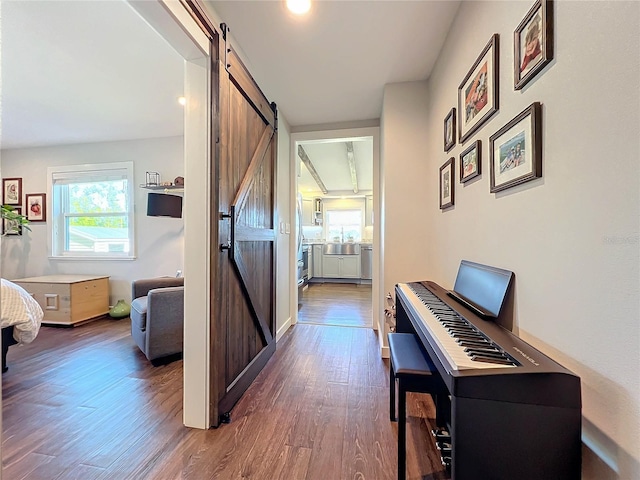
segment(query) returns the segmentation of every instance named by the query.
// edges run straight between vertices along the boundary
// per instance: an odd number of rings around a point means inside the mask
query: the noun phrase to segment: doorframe
[[[202,204],[202,199],[211,199],[211,151],[210,133],[212,128],[210,115],[211,69],[211,41],[184,4],[174,0],[128,0],[129,5],[162,37],[185,59],[184,75],[184,95],[187,99],[184,120],[184,169],[188,184],[184,197],[183,213],[184,223],[184,264],[185,280],[183,368],[183,424],[188,427],[208,429],[210,425],[209,404],[210,398],[210,324],[211,314],[209,302],[211,279],[210,261],[202,261],[202,256],[187,255],[186,252],[202,252],[206,259],[211,259],[211,201]]]
[[[372,328],[378,332],[379,342],[382,348],[382,335],[384,331],[384,326],[381,322],[382,316],[383,300],[380,294],[381,264],[383,241],[381,234],[381,216],[382,194],[380,169],[381,165],[380,156],[380,126],[372,126],[368,127],[359,127],[290,133],[290,207],[289,214],[291,219],[296,219],[297,189],[297,181],[299,166],[296,144],[300,142],[323,140],[332,140],[353,137],[373,137],[373,194],[374,212],[373,235],[372,301]],[[296,324],[298,320],[298,314],[297,301],[298,297],[297,284],[297,242],[291,241],[289,252],[290,278],[294,280],[290,281],[290,310],[292,314],[292,324]]]

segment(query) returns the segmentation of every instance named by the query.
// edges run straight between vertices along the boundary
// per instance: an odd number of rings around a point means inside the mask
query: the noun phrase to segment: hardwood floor
[[[322,325],[372,327],[372,294],[371,285],[362,285],[343,283],[310,283],[308,287],[303,293],[301,306],[299,304],[298,323],[308,323]]]
[[[375,334],[371,329],[298,324],[290,329],[277,346],[276,353],[232,411],[232,423],[207,431],[186,428],[182,424],[182,360],[160,367],[152,367],[129,338],[129,319],[117,321],[103,319],[74,329],[43,328],[33,345],[10,347],[8,357],[9,371],[3,375],[3,478],[7,480],[99,479],[120,480],[227,479],[286,480],[396,479],[396,454],[397,425],[388,420],[388,363],[380,359]],[[446,479],[428,434],[435,413],[429,396],[409,394],[408,479]]]

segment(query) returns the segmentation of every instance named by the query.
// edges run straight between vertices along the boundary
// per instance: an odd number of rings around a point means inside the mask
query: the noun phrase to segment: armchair
[[[132,283],[131,324],[131,335],[137,345],[149,360],[155,365],[167,363],[160,360],[183,352],[184,298],[184,278],[159,277],[155,278],[137,280]]]

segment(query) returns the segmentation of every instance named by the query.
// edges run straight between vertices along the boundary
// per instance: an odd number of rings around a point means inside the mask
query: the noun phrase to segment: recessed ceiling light
[[[311,0],[286,0],[286,4],[288,9],[293,13],[297,15],[302,15],[306,13],[310,10],[311,4]]]
[[[186,105],[186,97],[182,96],[181,96],[179,97],[178,98],[178,103],[183,106]]]

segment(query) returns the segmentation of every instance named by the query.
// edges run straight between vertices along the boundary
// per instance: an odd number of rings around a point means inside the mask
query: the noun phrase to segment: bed
[[[1,294],[0,298],[1,314],[0,326],[2,330],[2,370],[3,374],[7,370],[6,359],[8,349],[10,345],[31,343],[36,337],[39,331],[42,319],[44,314],[40,306],[32,296],[25,290],[21,287],[5,279],[1,279]]]

